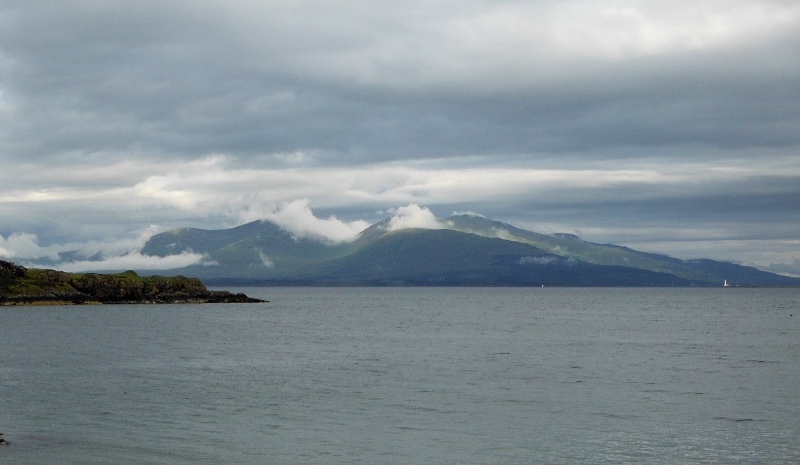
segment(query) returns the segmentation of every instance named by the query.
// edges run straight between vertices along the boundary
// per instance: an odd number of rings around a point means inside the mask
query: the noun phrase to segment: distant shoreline
[[[564,288],[587,289],[595,288],[610,289],[643,289],[647,288],[658,289],[718,289],[800,289],[800,285],[777,284],[773,285],[735,285],[726,287],[719,285],[665,285],[661,286],[655,285],[567,285],[551,284],[539,285],[496,283],[450,283],[446,284],[436,283],[429,284],[417,282],[349,282],[311,281],[261,281],[257,282],[247,281],[236,282],[238,281],[208,279],[203,281],[210,287],[244,288],[304,287],[309,288],[405,288],[515,288]]]

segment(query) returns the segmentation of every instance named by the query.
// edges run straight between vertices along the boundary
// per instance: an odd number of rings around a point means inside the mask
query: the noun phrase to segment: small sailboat
[[[724,282],[723,287],[731,287],[731,286],[727,281],[725,278]]]

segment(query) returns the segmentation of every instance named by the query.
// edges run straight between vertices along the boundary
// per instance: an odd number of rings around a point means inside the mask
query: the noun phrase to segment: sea
[[[0,464],[763,464],[800,464],[800,289],[484,288],[292,288],[231,289],[271,301],[264,304],[142,305],[0,307],[0,431],[11,445],[0,447]]]

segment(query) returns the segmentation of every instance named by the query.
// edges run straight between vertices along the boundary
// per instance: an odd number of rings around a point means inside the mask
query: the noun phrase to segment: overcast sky
[[[0,256],[22,263],[76,249],[70,259],[112,258],[138,249],[150,235],[176,227],[224,228],[267,217],[339,239],[408,205],[421,205],[440,217],[467,210],[538,232],[571,232],[595,242],[610,242],[684,258],[711,257],[800,275],[800,3],[795,0],[691,0],[371,1],[141,0],[137,2],[0,0]]]

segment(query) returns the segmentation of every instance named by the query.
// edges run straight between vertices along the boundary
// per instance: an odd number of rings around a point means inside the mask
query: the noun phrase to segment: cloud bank
[[[15,259],[48,258],[56,261],[59,257],[59,251],[64,251],[64,246],[59,246],[43,247],[39,246],[37,238],[35,234],[25,233],[16,233],[8,236],[7,238],[0,236],[0,256],[9,259]]]
[[[36,234],[24,233],[11,234],[7,237],[0,236],[0,258],[31,266],[49,266],[65,271],[80,272],[84,271],[137,269],[142,270],[163,270],[183,267],[202,263],[204,255],[190,252],[164,257],[143,255],[139,252],[145,243],[156,231],[152,226],[134,238],[107,242],[90,241],[83,243],[52,244],[47,246],[41,246]]]
[[[180,254],[163,257],[144,255],[138,253],[132,253],[120,256],[116,256],[104,257],[99,260],[87,260],[63,262],[56,264],[59,270],[71,272],[79,272],[105,270],[111,271],[136,269],[137,270],[163,270],[186,267],[192,265],[199,264],[204,257],[202,254],[198,254],[188,252]]]
[[[159,229],[151,225],[134,237],[118,239],[111,241],[104,241],[92,240],[84,242],[71,242],[59,244],[40,245],[40,241],[36,234],[26,233],[13,233],[5,237],[0,234],[0,256],[10,259],[31,260],[44,259],[52,261],[60,260],[64,254],[86,258],[101,256],[121,256],[141,249],[149,238]]]

